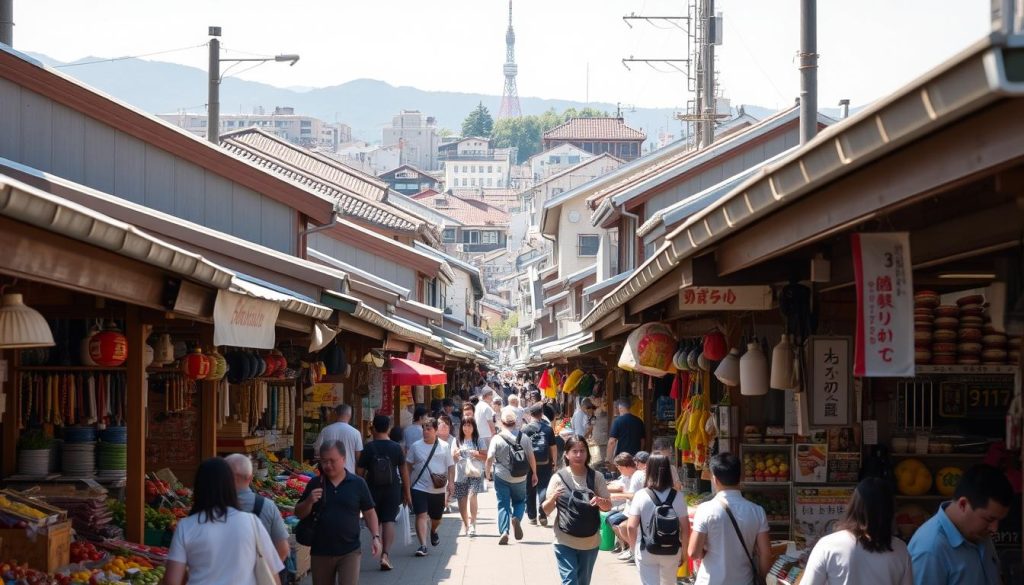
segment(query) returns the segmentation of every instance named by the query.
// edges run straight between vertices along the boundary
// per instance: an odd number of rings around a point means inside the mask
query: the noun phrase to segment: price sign
[[[939,415],[944,418],[966,418],[976,420],[1004,420],[1014,393],[1013,375],[988,375],[968,376],[953,376],[939,383]]]

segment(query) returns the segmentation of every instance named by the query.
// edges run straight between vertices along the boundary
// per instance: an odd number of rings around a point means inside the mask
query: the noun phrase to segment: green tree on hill
[[[465,137],[477,136],[486,138],[491,136],[494,125],[494,121],[487,108],[480,102],[477,108],[470,112],[462,124],[462,136]]]

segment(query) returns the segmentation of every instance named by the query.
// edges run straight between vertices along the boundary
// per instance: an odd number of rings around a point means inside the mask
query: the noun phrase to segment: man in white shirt
[[[739,491],[742,467],[738,457],[731,453],[721,453],[711,458],[712,485],[716,494],[713,499],[700,505],[695,514],[688,546],[689,558],[702,561],[696,577],[695,585],[731,585],[761,582],[770,568],[770,544],[768,523],[763,508],[746,500]],[[758,575],[753,575],[752,557],[756,554],[758,564]],[[739,535],[730,518],[729,511],[735,520]]]
[[[489,388],[485,388],[479,402],[475,408],[474,417],[476,421],[479,435],[482,445],[485,449],[489,446],[489,442],[495,433],[495,413],[491,405],[493,398],[493,391]]]
[[[330,444],[337,441],[342,442],[346,449],[346,453],[354,455],[345,459],[345,468],[350,473],[355,473],[355,466],[363,449],[361,433],[349,423],[352,413],[351,405],[341,404],[335,407],[336,422],[323,428],[314,444],[314,452],[319,453],[320,447],[324,444]]]
[[[590,442],[593,429],[594,414],[596,407],[590,398],[585,398],[579,402],[571,420],[571,424],[574,434],[584,437]]]

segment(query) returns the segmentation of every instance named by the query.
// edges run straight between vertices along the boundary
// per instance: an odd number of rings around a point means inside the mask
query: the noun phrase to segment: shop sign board
[[[767,310],[773,308],[773,298],[771,286],[753,285],[751,286],[692,286],[682,289],[679,294],[680,310],[699,311],[745,310]]]
[[[812,399],[811,425],[849,425],[850,391],[852,380],[850,358],[850,337],[813,337],[810,344]]]
[[[273,349],[275,345],[275,328],[280,308],[277,303],[254,298],[224,290],[218,290],[214,308],[214,345],[218,346],[222,345],[263,349]]]
[[[859,377],[913,377],[915,373],[913,326],[913,287],[909,237],[907,232],[852,234],[852,244],[857,300],[856,346],[854,374]]]
[[[852,495],[854,487],[796,487],[794,498],[794,524],[793,535],[799,549],[811,549],[818,539],[833,532],[835,522],[844,515],[848,501]]]

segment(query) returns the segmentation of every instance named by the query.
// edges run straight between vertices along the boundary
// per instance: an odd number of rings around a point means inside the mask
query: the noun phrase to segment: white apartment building
[[[387,147],[398,147],[400,154],[398,163],[390,168],[394,168],[403,164],[409,164],[425,171],[438,170],[438,161],[437,154],[440,141],[437,131],[436,119],[417,110],[402,110],[398,115],[394,116],[391,125],[382,129],[382,146]]]
[[[552,176],[589,160],[596,155],[582,149],[575,145],[565,143],[536,154],[528,159],[526,163],[535,182],[542,181]]]
[[[331,152],[335,152],[341,144],[351,141],[351,127],[342,123],[329,123],[315,117],[295,114],[294,107],[277,107],[268,115],[262,107],[257,107],[252,114],[220,114],[220,132],[225,133],[251,127],[257,127],[300,146]],[[202,137],[207,135],[208,118],[205,114],[177,113],[173,114],[160,114],[156,116],[165,121]]]
[[[442,145],[439,150],[438,157],[444,167],[445,185],[447,189],[481,188],[503,189],[508,187],[514,152],[510,149],[492,149],[488,139],[477,137],[470,137]]]

